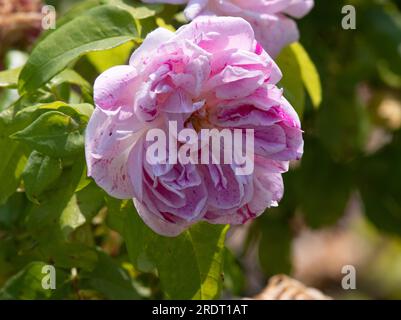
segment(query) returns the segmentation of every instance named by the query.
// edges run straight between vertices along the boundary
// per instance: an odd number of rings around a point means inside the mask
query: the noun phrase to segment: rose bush
[[[265,97],[250,93],[251,98],[225,99],[217,85],[194,87],[193,75],[207,84],[216,74],[195,72],[210,64],[209,49],[187,37],[192,46],[181,46],[183,54],[176,55],[183,64],[175,63],[153,88],[138,90],[154,76],[143,67],[124,66],[135,49],[142,51],[144,38],[159,25],[176,31],[183,23],[180,6],[143,4],[140,0],[120,1],[80,1],[58,0],[42,2],[56,6],[57,18],[56,29],[44,31],[31,48],[24,43],[11,47],[0,41],[4,59],[0,58],[0,292],[0,299],[203,299],[247,297],[258,291],[268,278],[277,274],[311,275],[337,298],[349,298],[349,294],[332,286],[332,281],[339,273],[327,275],[327,261],[333,271],[333,256],[328,249],[344,244],[343,237],[331,237],[317,243],[324,255],[318,255],[303,239],[310,240],[310,229],[327,231],[333,225],[335,235],[346,233],[363,246],[366,258],[357,264],[372,271],[361,276],[358,296],[385,299],[401,296],[392,284],[400,282],[398,274],[381,270],[394,270],[400,254],[397,243],[401,228],[401,166],[401,124],[397,107],[401,100],[399,93],[401,70],[399,55],[401,13],[398,0],[358,2],[357,32],[339,30],[342,8],[348,1],[316,1],[313,14],[297,23],[303,40],[285,47],[275,59],[283,74],[278,86],[302,119],[306,151],[301,162],[284,175],[285,195],[279,205],[243,227],[200,222],[193,225],[176,237],[163,237],[152,231],[140,218],[131,198],[135,192],[130,189],[142,185],[143,194],[149,197],[149,183],[157,180],[143,180],[143,173],[150,170],[145,162],[129,162],[125,155],[135,150],[150,151],[150,146],[134,143],[152,128],[162,131],[169,116],[188,128],[255,128],[259,120],[269,129],[284,105],[270,106]],[[215,37],[224,48],[211,56],[224,62],[231,49],[234,58],[227,60],[232,79],[258,71],[259,62],[266,59],[262,53],[253,65],[238,63],[254,56],[254,50],[242,50],[243,38],[201,30],[197,37]],[[122,184],[116,171],[116,182],[127,194],[128,199],[113,198],[88,177],[84,150],[84,137],[89,119],[96,109],[91,126],[93,153],[92,173],[105,174],[96,178],[104,185],[115,169],[131,168],[129,184]],[[187,174],[173,184],[162,170],[156,187],[173,185],[181,206],[189,197],[189,183],[198,174],[210,197],[225,191],[219,187],[208,190],[206,165],[176,167]],[[205,100],[202,106],[197,104],[186,122],[187,113],[165,112],[168,87],[174,85],[186,102],[187,93],[193,103]],[[108,82],[101,91],[96,81],[96,108],[93,99],[93,83],[98,76],[109,68],[121,65],[102,75],[122,80]],[[161,40],[142,55],[152,69],[160,47],[170,40]],[[273,158],[287,155],[269,150],[270,154],[256,157],[265,163],[288,164]],[[252,75],[244,86],[225,91],[232,94],[259,82]],[[158,193],[154,202],[140,202],[146,207],[151,203],[169,208]],[[271,78],[260,86],[268,85],[268,97],[272,98],[275,79]],[[16,36],[3,24],[3,35],[14,43]],[[251,177],[235,177],[255,183],[264,177],[256,174]],[[110,159],[109,171],[99,170],[104,159]],[[134,98],[150,108],[134,109]],[[275,124],[275,131],[288,128],[283,121]],[[206,213],[188,222],[211,219]],[[9,18],[0,10],[0,24]],[[106,104],[98,104],[103,89]],[[255,195],[249,184],[241,189]],[[181,213],[174,208],[173,218],[178,220]],[[55,290],[48,290],[52,280],[56,280]],[[55,269],[56,277],[43,271],[51,272],[50,263]],[[121,155],[121,160],[109,158],[109,154]],[[235,180],[226,179],[230,191]],[[159,68],[168,58],[160,56]],[[139,164],[138,178],[132,164]],[[226,177],[229,165],[220,170]],[[155,115],[150,111],[156,98]],[[218,210],[222,219],[231,217]],[[302,260],[318,268],[303,266]],[[264,172],[271,178],[271,166]],[[178,227],[171,223],[165,223],[167,228]],[[267,137],[257,127],[258,136]],[[243,35],[248,28],[235,31]],[[245,99],[249,108],[240,105]],[[192,189],[198,191],[203,189],[197,185]]]
[[[307,14],[312,8],[314,4],[314,0],[254,0],[250,1],[236,0],[144,0],[144,2],[151,3],[162,3],[181,4],[188,3],[184,13],[187,19],[191,20],[198,16],[206,15],[229,16],[236,16],[241,17],[248,21],[252,26],[254,30],[256,38],[270,55],[274,57],[278,55],[282,48],[291,43],[299,40],[299,32],[296,23],[290,18],[301,18]]]
[[[251,25],[242,18],[226,17],[199,17],[189,24],[180,28],[176,33],[160,28],[149,34],[141,45],[133,54],[128,65],[113,67],[99,76],[94,85],[94,97],[96,108],[89,122],[86,133],[86,156],[89,175],[112,196],[123,199],[133,198],[139,214],[152,229],[162,235],[175,236],[192,224],[200,220],[221,224],[241,224],[259,215],[267,208],[276,205],[283,195],[282,173],[288,170],[289,161],[301,158],[303,145],[302,133],[298,116],[276,85],[282,76],[279,68],[256,40]],[[204,127],[221,129],[252,128],[255,133],[255,168],[253,174],[242,176],[235,175],[233,164],[163,164],[149,165],[145,156],[149,144],[144,137],[151,128],[167,129],[167,123],[171,120],[177,121],[179,128],[193,128],[197,130]]]

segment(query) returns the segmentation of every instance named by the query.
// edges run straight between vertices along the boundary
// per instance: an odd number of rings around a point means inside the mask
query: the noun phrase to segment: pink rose
[[[255,40],[250,24],[241,18],[225,17],[199,17],[174,33],[165,29],[159,28],[148,35],[142,44],[132,55],[129,65],[113,67],[99,76],[94,85],[95,110],[89,122],[86,133],[86,157],[89,176],[93,177],[97,184],[113,197],[124,199],[133,198],[139,215],[154,231],[167,236],[175,236],[192,224],[202,220],[217,223],[241,224],[261,214],[266,208],[277,205],[283,194],[282,173],[288,170],[289,161],[300,158],[303,151],[303,141],[299,118],[276,84],[281,79],[281,73],[276,64]],[[159,129],[167,134],[168,122],[173,120],[178,124],[178,129],[191,128],[198,131],[204,128],[229,129],[254,129],[254,172],[247,175],[236,175],[235,164],[150,164],[146,157],[150,144],[146,138],[151,129]]]
[[[270,55],[274,57],[278,55],[282,48],[291,43],[299,40],[299,34],[296,23],[290,18],[301,18],[307,14],[312,8],[314,4],[314,0],[143,0],[144,2],[151,3],[188,4],[183,14],[190,20],[202,15],[233,16],[241,17],[248,21],[252,26],[254,30],[256,38]]]

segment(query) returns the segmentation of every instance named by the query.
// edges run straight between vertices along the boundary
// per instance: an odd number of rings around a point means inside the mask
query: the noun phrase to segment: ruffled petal
[[[236,175],[233,166],[227,164],[217,165],[209,164],[203,168],[205,184],[209,194],[208,199],[208,206],[218,209],[230,209],[237,208],[244,202],[246,194],[249,190],[249,186],[250,182],[248,177]]]
[[[276,57],[280,52],[282,48],[293,42],[298,41],[299,37],[299,32],[296,23],[291,19],[283,15],[278,16],[273,18],[259,19],[251,19],[249,20],[253,27],[255,34],[256,39],[260,42],[263,47],[272,57]]]
[[[102,73],[96,80],[94,84],[94,101],[97,106],[107,112],[110,111],[114,111],[120,108],[125,112],[132,113],[134,94],[138,78],[135,68],[128,65],[123,66],[116,66],[109,69]]]
[[[164,28],[157,28],[157,29],[147,34],[146,38],[145,38],[140,47],[136,49],[130,58],[129,64],[134,67],[141,69],[146,64],[148,59],[151,57],[150,52],[158,48],[160,44],[169,40],[174,36],[173,32]],[[185,3],[185,0],[173,0],[169,0],[173,3],[177,1],[177,4]],[[161,2],[159,3],[170,2],[168,1],[157,1],[152,0],[152,1],[148,0],[147,3],[154,3]]]
[[[172,222],[162,218],[148,209],[148,207],[143,203],[135,199],[134,200],[134,204],[136,208],[139,215],[146,224],[154,231],[159,234],[164,236],[173,237],[177,236],[185,230],[191,223],[179,222]]]
[[[209,0],[189,0],[188,3],[188,4],[184,11],[185,17],[190,20],[192,20],[200,14],[205,9],[207,5]]]
[[[183,4],[187,3],[189,1],[187,0],[141,0],[145,3],[167,3],[176,5]]]
[[[314,5],[314,0],[292,0],[291,3],[283,12],[295,18],[301,18],[305,16],[313,7]]]
[[[101,108],[96,108],[90,119],[86,130],[85,145],[86,160],[88,168],[88,175],[92,177],[100,187],[101,187],[109,194],[117,198],[124,199],[132,198],[134,195],[132,180],[129,171],[127,159],[129,158],[132,148],[141,132],[139,130],[138,124],[135,119],[121,120],[118,119],[118,112],[113,116],[109,116]],[[139,131],[135,132],[136,128]]]
[[[226,49],[233,48],[247,50],[252,50],[254,43],[254,34],[252,28],[248,22],[241,18],[233,17],[197,17],[193,22],[178,29],[176,33],[175,41],[187,39],[195,42],[198,46],[211,53],[217,52]]]
[[[274,164],[271,162],[263,165],[258,165],[256,162],[255,173],[253,177],[252,194],[252,198],[243,205],[238,208],[227,210],[220,210],[212,207],[205,215],[203,219],[211,223],[220,224],[243,224],[250,220],[255,218],[263,213],[267,208],[277,206],[278,201],[280,201],[283,195],[284,188],[281,173],[275,172],[279,168]],[[267,170],[273,167],[273,171]]]

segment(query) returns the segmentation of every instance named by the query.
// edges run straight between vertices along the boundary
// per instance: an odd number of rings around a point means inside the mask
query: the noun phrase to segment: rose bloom
[[[182,27],[176,33],[160,28],[150,33],[131,57],[128,65],[113,67],[99,76],[94,84],[94,98],[96,107],[87,127],[85,144],[88,173],[110,196],[122,199],[133,198],[135,206],[143,221],[157,233],[168,236],[176,236],[191,225],[199,221],[221,224],[242,224],[264,212],[267,207],[276,206],[283,195],[282,173],[288,170],[289,161],[300,158],[303,152],[302,132],[298,116],[276,85],[282,75],[276,64],[257,42],[250,24],[241,18],[227,17],[201,17]],[[168,123],[171,119],[178,122],[178,130],[183,128],[250,129],[254,129],[254,172],[247,175],[236,175],[233,164],[150,164],[146,159],[146,151],[150,144],[145,138],[150,129],[159,128],[167,133]]]
[[[291,18],[302,18],[311,10],[314,4],[314,0],[142,0],[147,3],[155,3],[188,4],[184,12],[187,19],[191,20],[200,15],[234,16],[241,17],[248,21],[252,25],[257,40],[270,55],[274,57],[278,55],[282,48],[289,44],[298,40],[299,36],[297,25]]]

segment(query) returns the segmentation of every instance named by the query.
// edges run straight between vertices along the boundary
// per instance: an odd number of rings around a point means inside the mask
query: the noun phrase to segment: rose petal
[[[254,34],[251,26],[244,19],[233,17],[227,17],[223,18],[219,17],[198,17],[191,23],[180,28],[176,33],[174,40],[178,41],[179,40],[190,39],[203,49],[211,53],[226,49],[232,48],[248,50],[252,50],[254,43]]]
[[[186,229],[190,224],[185,222],[177,223],[170,222],[162,218],[155,214],[147,208],[145,204],[134,199],[134,204],[136,208],[139,215],[146,224],[157,233],[161,235],[170,237],[174,237],[178,235]]]
[[[127,162],[132,148],[141,132],[139,131],[135,132],[136,121],[132,119],[121,121],[118,120],[118,113],[112,117],[108,116],[102,109],[96,108],[90,119],[86,130],[85,145],[86,160],[88,167],[88,175],[94,178],[97,184],[101,187],[108,193],[116,198],[125,199],[131,198],[135,195],[133,188]],[[131,126],[131,131],[120,130],[128,126]],[[120,129],[119,124],[122,124]]]
[[[133,102],[135,87],[138,79],[136,70],[132,67],[127,65],[122,66],[116,66],[109,69],[100,75],[96,80],[94,84],[94,101],[97,106],[105,111],[116,111],[119,107],[128,112],[132,112]]]
[[[147,34],[146,38],[145,38],[140,47],[136,49],[130,58],[129,64],[134,67],[141,69],[143,64],[146,64],[147,59],[150,57],[150,51],[157,49],[160,44],[170,39],[174,36],[173,32],[164,28],[157,28],[157,29]],[[160,1],[160,3],[165,2],[171,1],[171,3],[175,3],[179,4],[181,3],[185,3],[185,1],[177,0],[170,0],[166,1]],[[150,3],[157,1],[148,1]]]

